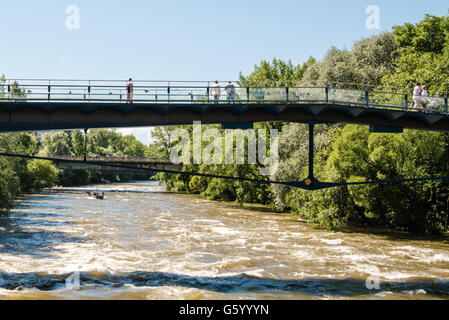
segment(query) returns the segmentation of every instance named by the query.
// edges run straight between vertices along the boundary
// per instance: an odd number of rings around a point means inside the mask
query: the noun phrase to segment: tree
[[[178,126],[168,126],[164,127],[155,127],[152,133],[152,137],[155,141],[153,144],[153,149],[156,150],[159,155],[163,157],[169,157],[172,149],[178,141],[175,137],[175,132],[177,128],[183,128]]]
[[[334,147],[326,167],[327,171],[335,171],[339,177],[347,181],[371,181],[380,180],[422,178],[448,174],[446,165],[449,159],[444,147],[445,139],[444,134],[411,130],[407,130],[402,134],[369,134],[368,129],[364,127],[346,126],[339,137],[335,141]],[[382,185],[353,186],[347,189],[356,206],[363,209],[362,214],[376,223],[402,228],[410,231],[422,233],[435,233],[440,234],[444,231],[445,211],[447,196],[442,196],[449,191],[447,182],[437,182],[389,184]]]
[[[4,87],[6,80],[5,82],[5,77],[3,74],[0,78],[0,98],[3,97],[5,97],[5,87]]]
[[[42,141],[42,146],[41,154],[48,156],[72,155],[72,150],[69,144],[70,136],[66,131],[54,131],[56,132],[51,132],[44,134]]]
[[[124,154],[133,157],[143,157],[145,156],[145,152],[147,148],[144,144],[137,140],[134,136],[130,135],[126,136],[123,136],[123,150]]]
[[[14,200],[18,194],[20,182],[18,177],[14,171],[13,168],[7,159],[1,157],[0,162],[0,211],[7,212],[12,207]]]
[[[85,151],[84,144],[84,137],[81,131],[79,130],[75,130],[72,134],[72,146],[73,154],[79,156],[83,156]]]
[[[379,35],[357,41],[351,50],[343,50],[333,47],[328,51],[323,60],[313,64],[304,74],[303,83],[306,84],[311,82],[319,84],[328,83],[333,86],[342,87],[357,87],[367,85],[379,85],[383,77],[393,70],[392,55],[398,46],[392,33],[384,33]]]
[[[22,98],[26,97],[25,89],[21,88],[20,87],[18,82],[16,81],[14,81],[11,86],[10,96],[12,99],[17,98],[24,99]]]
[[[240,73],[240,85],[246,87],[246,86],[253,87],[280,87],[293,86],[301,80],[306,70],[317,61],[311,56],[306,62],[301,65],[294,66],[291,61],[286,62],[279,59],[274,59],[271,63],[265,60],[261,61],[259,65],[256,65],[253,72],[248,77]]]
[[[425,83],[430,90],[431,94],[440,95],[449,88],[449,78],[447,74],[449,67],[449,17],[438,17],[430,15],[426,15],[425,19],[415,25],[409,24],[394,27],[393,31],[398,47],[395,51],[393,60],[394,70],[389,74],[385,75],[383,82],[386,85],[407,88],[413,88],[416,82]]]
[[[40,180],[47,180],[49,187],[52,183],[52,179],[47,179],[46,175],[36,175],[35,172],[30,172],[28,166],[31,161],[24,159],[2,157],[0,160],[0,210],[7,211],[12,207],[14,200],[19,193],[20,192],[28,190]],[[37,150],[37,140],[34,134],[28,133],[2,133],[0,136],[0,151],[6,153],[30,155],[36,154]],[[48,168],[56,170],[51,164]]]
[[[58,176],[58,169],[53,166],[50,161],[40,160],[35,159],[28,162],[27,167],[28,177],[29,181],[28,184],[33,188],[40,189],[46,187],[52,187],[54,184]]]

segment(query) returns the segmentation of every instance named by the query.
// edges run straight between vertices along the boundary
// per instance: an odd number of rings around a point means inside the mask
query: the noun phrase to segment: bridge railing
[[[171,162],[169,158],[161,158],[153,157],[149,158],[133,157],[115,157],[103,156],[93,155],[88,157],[89,160],[103,162],[107,162],[111,163],[116,162],[142,163],[163,163],[170,164]],[[84,160],[84,156],[52,156],[53,159],[58,160]]]
[[[256,82],[245,82],[243,86],[236,82],[231,82],[235,87],[235,95],[233,99],[228,99],[226,87],[229,83],[225,81],[219,83],[221,93],[218,102],[220,104],[236,103],[245,104],[335,104],[362,107],[421,111],[448,114],[448,96],[447,92],[434,93],[423,101],[417,108],[413,106],[413,91],[409,89],[372,87],[355,84],[314,82],[300,84],[283,82],[281,88],[277,82],[265,82],[261,84]],[[128,103],[127,96],[126,81],[120,80],[59,80],[37,79],[9,79],[0,84],[0,92],[4,92],[0,98],[0,102],[56,102],[65,103],[69,102],[96,103]],[[134,86],[132,102],[136,104],[212,104],[216,102],[213,95],[213,81],[158,81],[136,80]]]

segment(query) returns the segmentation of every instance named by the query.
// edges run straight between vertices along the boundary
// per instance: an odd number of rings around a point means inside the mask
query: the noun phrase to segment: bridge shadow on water
[[[227,294],[258,293],[269,293],[273,294],[294,293],[319,297],[344,297],[356,299],[363,296],[374,297],[378,293],[411,294],[424,293],[424,297],[449,298],[449,281],[441,281],[419,280],[407,282],[396,282],[380,283],[379,289],[368,290],[365,280],[357,279],[313,279],[283,280],[255,277],[244,274],[234,276],[212,277],[193,276],[168,273],[139,271],[127,274],[112,274],[96,272],[79,272],[80,287],[99,290],[121,289],[131,284],[137,287],[178,287],[203,290]],[[44,291],[64,289],[66,285],[66,280],[73,273],[58,274],[11,273],[0,272],[0,288],[11,290],[21,290],[27,288],[34,288]]]

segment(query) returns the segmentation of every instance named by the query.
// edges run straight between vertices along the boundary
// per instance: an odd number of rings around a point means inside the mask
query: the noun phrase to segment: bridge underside
[[[71,129],[132,127],[149,126],[184,125],[191,124],[195,121],[200,121],[204,124],[243,124],[260,122],[277,121],[303,123],[343,123],[395,128],[402,128],[438,131],[449,131],[449,117],[439,113],[429,113],[393,108],[379,108],[331,103],[285,104],[268,103],[264,104],[185,104],[139,103],[128,105],[122,103],[50,102],[0,102],[0,132]]]
[[[64,171],[73,171],[77,172],[82,171],[101,171],[102,174],[113,175],[124,175],[142,178],[150,178],[156,174],[156,172],[137,170],[134,171],[129,169],[118,170],[100,169],[102,170],[86,169],[81,169],[73,168],[75,169],[67,168],[58,168]]]
[[[78,161],[74,162],[66,161],[62,161],[52,160],[55,165],[58,169],[64,170],[81,171],[101,171],[107,173],[131,173],[135,174],[139,173],[146,174],[150,173],[154,176],[155,172],[152,172],[148,169],[167,170],[181,170],[183,165],[167,164],[150,164],[138,165],[134,164],[114,162],[106,163],[98,163]],[[124,166],[128,167],[125,169],[122,167]]]

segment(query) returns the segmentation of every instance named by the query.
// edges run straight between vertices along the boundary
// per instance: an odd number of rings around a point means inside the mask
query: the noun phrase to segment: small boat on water
[[[94,192],[92,193],[88,191],[86,191],[87,195],[92,198],[98,199],[99,200],[103,200],[104,198],[104,192],[101,193],[101,194],[97,192]]]

